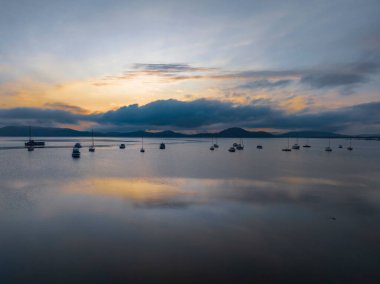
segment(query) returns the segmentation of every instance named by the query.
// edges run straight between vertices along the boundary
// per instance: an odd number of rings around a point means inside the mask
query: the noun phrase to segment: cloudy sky
[[[232,126],[273,131],[302,130],[329,130],[345,133],[380,133],[380,0],[259,1],[249,0],[222,1],[191,1],[53,0],[0,0],[0,125],[31,125],[61,126],[83,129],[93,128],[102,130],[169,129],[188,131],[213,131]]]

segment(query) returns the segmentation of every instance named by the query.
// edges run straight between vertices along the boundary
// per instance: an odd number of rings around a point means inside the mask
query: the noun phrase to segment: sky
[[[252,130],[265,130],[275,132],[302,130],[319,130],[346,133],[380,133],[380,0],[263,1],[259,0],[146,1],[106,0],[0,0],[0,126],[13,125],[33,125],[119,131],[172,129],[185,132],[214,131],[236,126]]]

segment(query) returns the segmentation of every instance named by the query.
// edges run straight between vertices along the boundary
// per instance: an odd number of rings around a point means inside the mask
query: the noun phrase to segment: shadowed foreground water
[[[280,150],[286,145],[286,140],[277,139],[245,140],[246,148],[243,152],[229,153],[227,150],[234,140],[226,139],[218,141],[221,147],[213,152],[209,150],[210,142],[184,143],[180,140],[169,140],[165,151],[158,150],[158,140],[146,139],[146,154],[139,153],[139,144],[127,145],[127,149],[121,150],[116,147],[97,148],[94,154],[83,148],[81,159],[72,160],[70,148],[38,149],[30,153],[23,149],[0,150],[0,283],[128,283],[272,283],[380,283],[380,241],[380,143],[376,141],[354,141],[354,152],[336,148],[338,144],[348,145],[346,140],[332,141],[333,153],[323,152],[327,140],[310,140],[312,148],[287,153]],[[19,145],[20,141],[2,138],[1,145],[12,146]],[[47,145],[73,145],[72,141],[50,141]],[[263,150],[255,149],[258,142],[264,146]],[[105,141],[112,145],[120,142]]]

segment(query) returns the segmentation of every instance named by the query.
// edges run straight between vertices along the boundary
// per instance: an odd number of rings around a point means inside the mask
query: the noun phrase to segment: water
[[[78,139],[48,140],[48,146],[64,146],[68,148],[46,148],[28,152],[24,149],[0,150],[0,283],[170,283],[367,283],[379,283],[380,239],[380,143],[376,141],[353,141],[354,152],[337,148],[338,144],[349,144],[344,140],[331,140],[333,152],[326,153],[327,140],[310,140],[311,148],[287,153],[280,150],[287,145],[286,139],[245,139],[245,151],[227,152],[234,139],[219,139],[220,148],[210,152],[210,141],[166,140],[166,150],[158,150],[160,140],[144,139],[145,153],[139,153],[140,139],[128,139],[126,150],[120,150],[117,146],[124,139],[99,139],[96,143],[108,147],[96,148],[95,154],[82,147],[80,160],[71,159],[71,147]],[[22,139],[1,138],[0,147],[12,147],[21,145]],[[89,145],[91,139],[81,139],[82,145]],[[256,150],[256,144],[263,144],[264,150]]]

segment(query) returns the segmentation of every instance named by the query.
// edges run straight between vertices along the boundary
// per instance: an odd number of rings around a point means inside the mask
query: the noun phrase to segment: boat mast
[[[92,147],[94,147],[94,137],[93,128],[92,131]]]
[[[31,141],[31,126],[29,126],[29,141]]]

